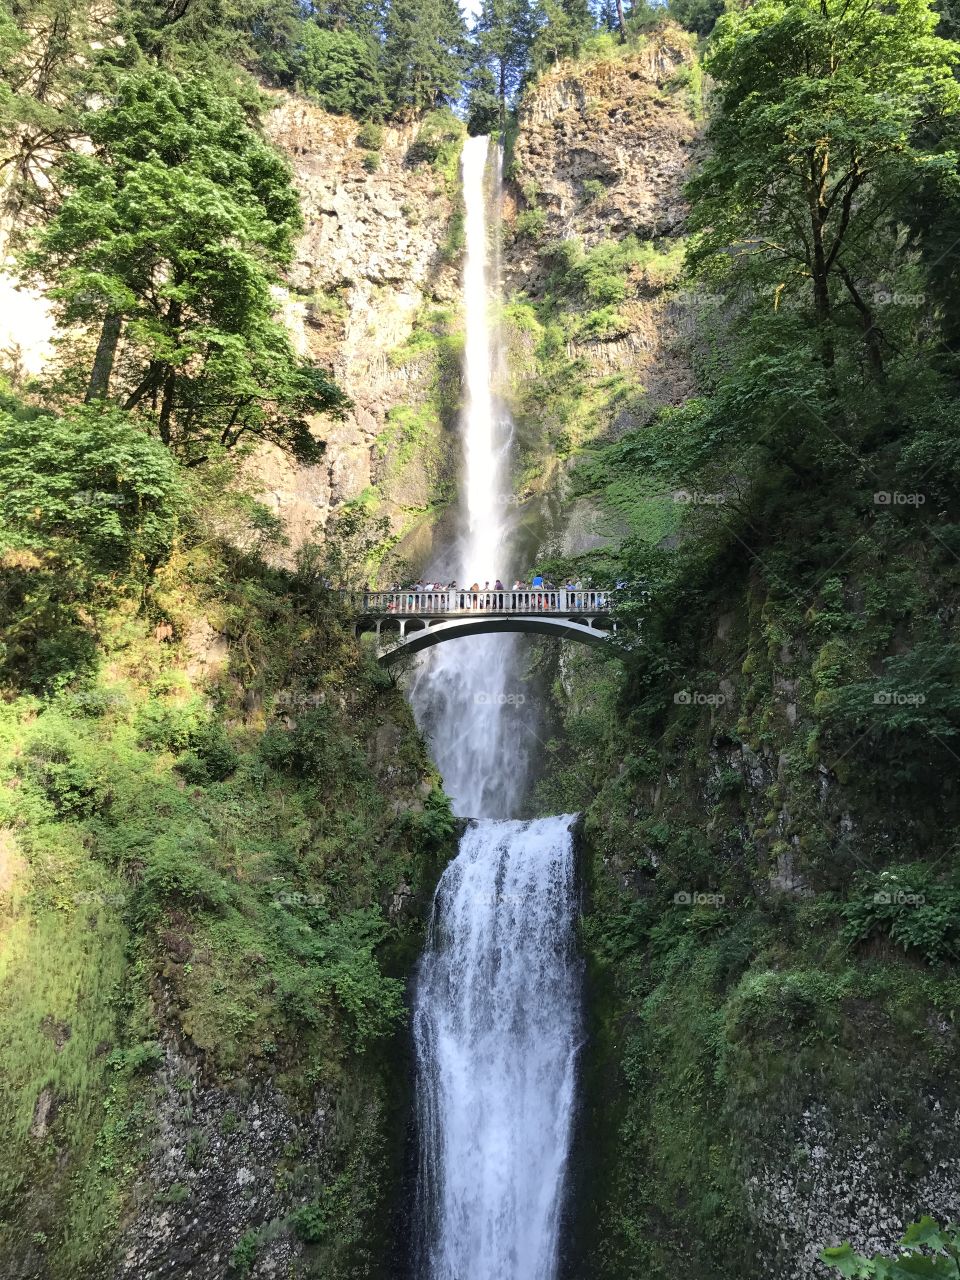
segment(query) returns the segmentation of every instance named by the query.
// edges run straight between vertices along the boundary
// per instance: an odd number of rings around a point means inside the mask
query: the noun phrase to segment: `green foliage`
[[[874,3],[855,9],[818,4],[817,0],[766,0],[762,4],[724,14],[717,24],[705,68],[718,85],[718,103],[709,130],[709,155],[688,189],[693,202],[692,225],[698,232],[690,259],[723,275],[738,266],[752,282],[778,288],[778,298],[796,300],[818,330],[821,358],[831,367],[836,325],[844,325],[847,307],[860,325],[865,354],[876,377],[882,372],[884,354],[872,294],[901,256],[894,232],[882,229],[886,213],[920,177],[939,190],[947,208],[956,197],[954,164],[944,135],[960,106],[960,93],[954,73],[960,47],[933,34],[938,17],[926,0],[900,0],[891,6]]]
[[[239,99],[198,78],[181,81],[166,71],[148,69],[115,75],[108,101],[82,119],[94,152],[67,157],[56,180],[67,193],[56,215],[41,232],[25,265],[51,284],[62,324],[98,330],[100,339],[86,391],[89,399],[105,399],[112,391],[125,412],[135,412],[185,461],[194,464],[246,440],[269,439],[303,460],[317,459],[320,449],[307,424],[308,414],[342,411],[345,399],[322,370],[297,358],[285,329],[274,317],[273,287],[301,222],[286,162],[250,127]],[[121,389],[113,367],[121,334],[125,336]],[[82,366],[71,365],[73,379],[83,377]]]
[[[301,90],[313,98],[325,109],[337,114],[352,115],[359,119],[378,118],[387,106],[379,62],[379,51],[374,39],[350,29],[327,29],[310,20],[302,24],[298,46],[290,68],[290,73]]]
[[[370,151],[377,152],[382,148],[384,140],[384,131],[382,126],[368,121],[359,130],[357,136],[357,146]]]
[[[160,559],[171,547],[185,496],[169,453],[121,411],[90,406],[78,408],[61,416],[0,414],[0,554],[23,550],[56,557],[60,568],[88,579],[119,572],[142,572],[143,566]]]
[[[412,822],[425,777],[435,781],[400,694],[378,669],[370,669],[312,572],[283,573],[245,558],[193,547],[159,568],[150,596],[178,621],[208,616],[256,682],[253,717],[245,709],[244,681],[208,679],[175,637],[159,642],[146,618],[121,610],[104,612],[100,642],[110,679],[95,674],[48,700],[10,695],[0,705],[0,772],[4,781],[0,852],[15,889],[0,900],[0,1071],[8,1085],[0,1099],[6,1150],[0,1161],[0,1196],[22,1209],[0,1225],[0,1252],[19,1257],[32,1233],[47,1233],[47,1267],[54,1280],[104,1269],[149,1141],[144,1129],[151,1082],[172,1028],[189,1037],[220,1077],[253,1076],[267,1060],[277,1086],[299,1097],[308,1078],[340,1099],[333,1128],[339,1143],[362,1132],[343,1225],[355,1248],[372,1247],[382,1169],[368,1162],[388,1123],[369,1096],[381,1070],[378,1049],[404,1020],[405,966],[419,949],[420,918],[387,923],[380,908],[403,883],[429,893],[435,861],[450,850],[451,819],[436,795]],[[48,1083],[56,1097],[48,1143],[30,1135],[37,1098]],[[369,744],[385,721],[397,724],[388,763],[372,764]],[[367,1128],[339,1113],[350,1087],[358,1093]],[[161,981],[170,996],[160,1025],[148,996]],[[190,1140],[189,1159],[204,1160],[199,1141]]]
[[[426,854],[433,854],[447,845],[457,829],[457,821],[452,812],[449,798],[437,787],[429,792],[422,811],[411,811],[405,816],[404,828],[411,837],[414,847]]]
[[[249,1275],[255,1262],[259,1244],[259,1233],[252,1231],[247,1231],[241,1237],[230,1253],[228,1264],[229,1268],[240,1276]]]
[[[936,878],[930,867],[922,863],[904,867],[889,867],[877,874],[860,878],[856,894],[843,908],[847,936],[854,942],[885,937],[904,950],[916,953],[931,963],[958,959],[960,940],[960,889],[952,882]]]
[[[415,164],[429,163],[449,179],[455,179],[460,152],[465,134],[463,123],[449,110],[435,110],[426,115],[421,122],[414,142],[408,152],[408,162]]]
[[[465,31],[464,20],[456,0],[392,0],[386,15],[383,51],[384,78],[393,108],[400,115],[411,117],[457,101],[460,91]]]
[[[908,1228],[900,1244],[897,1256],[875,1256],[872,1260],[855,1253],[849,1244],[823,1249],[821,1259],[845,1277],[856,1278],[874,1277],[878,1280],[899,1280],[919,1276],[953,1278],[960,1276],[960,1228],[948,1225],[941,1227],[932,1217],[924,1216]]]
[[[723,11],[722,0],[669,0],[669,15],[684,27],[700,36],[705,36],[710,33]]]
[[[523,211],[516,216],[515,229],[517,236],[524,237],[534,240],[539,240],[543,235],[547,226],[547,216],[544,210],[537,208],[532,208]]]

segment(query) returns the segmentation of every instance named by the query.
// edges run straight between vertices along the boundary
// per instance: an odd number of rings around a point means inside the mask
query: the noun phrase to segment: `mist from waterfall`
[[[510,579],[520,571],[510,545],[510,516],[514,509],[510,476],[510,454],[513,431],[510,415],[494,392],[494,369],[499,365],[498,334],[491,317],[493,299],[498,288],[494,235],[498,237],[502,155],[487,137],[471,137],[463,145],[462,172],[465,213],[465,257],[463,288],[465,321],[462,503],[461,520],[455,546],[427,569],[426,577],[454,578],[460,586]],[[530,745],[538,741],[528,721],[516,635],[475,636],[437,647],[420,656],[410,687],[410,700],[458,815],[501,818],[519,813],[527,787]]]

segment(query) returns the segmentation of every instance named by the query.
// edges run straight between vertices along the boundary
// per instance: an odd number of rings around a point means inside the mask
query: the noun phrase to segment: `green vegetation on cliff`
[[[18,8],[0,113],[11,204],[20,204],[21,263],[46,287],[63,326],[54,361],[34,380],[13,369],[0,394],[0,831],[0,1254],[11,1277],[147,1274],[166,1231],[186,1240],[195,1221],[238,1276],[271,1249],[302,1254],[305,1273],[341,1278],[387,1266],[391,1204],[407,1098],[395,1064],[403,1055],[406,980],[418,947],[423,905],[455,827],[400,691],[358,647],[325,584],[361,575],[380,531],[361,511],[343,512],[326,549],[289,550],[277,518],[250,496],[244,470],[254,446],[269,443],[308,463],[322,454],[318,414],[339,412],[345,399],[323,370],[300,358],[278,317],[276,292],[302,221],[288,166],[258,131],[259,95],[229,62],[237,54],[206,5],[185,6],[178,25],[158,11],[117,9],[104,33],[67,5]],[[30,70],[41,56],[46,85]]]
[[[554,566],[615,585],[624,651],[616,664],[573,654],[556,668],[545,654],[540,675],[555,681],[561,716],[541,808],[585,810],[585,872],[590,905],[582,933],[589,962],[593,1034],[586,1060],[578,1264],[599,1276],[649,1280],[682,1272],[693,1277],[793,1277],[811,1251],[850,1237],[865,1245],[881,1216],[896,1231],[920,1208],[953,1215],[960,892],[956,595],[958,591],[956,300],[956,47],[935,34],[937,15],[924,3],[848,7],[775,0],[721,17],[705,61],[715,84],[705,155],[692,181],[687,293],[699,321],[687,341],[699,394],[577,457],[575,490],[627,522],[625,542]]]
[[[138,596],[116,591],[82,648],[65,643],[58,670],[22,693],[7,679],[3,724],[0,1028],[5,1150],[0,1169],[3,1255],[40,1261],[52,1276],[76,1276],[106,1265],[156,1131],[159,1096],[153,1077],[171,1045],[188,1045],[218,1081],[270,1079],[299,1106],[316,1094],[364,1086],[370,1098],[396,1091],[378,1048],[404,1020],[403,981],[418,944],[420,913],[408,911],[431,888],[434,860],[454,828],[401,694],[344,631],[319,576],[323,566],[305,557],[296,571],[280,571],[220,544],[216,527],[232,519],[235,535],[245,528],[239,515],[206,493],[207,515],[183,532]],[[370,1245],[371,1214],[380,1213],[380,1168],[364,1160],[350,1185],[361,1216],[351,1228],[346,1205],[321,1274],[337,1276],[354,1249]],[[396,1139],[382,1102],[366,1139],[371,1148]],[[348,1162],[350,1142],[333,1128],[327,1142]],[[309,1194],[311,1175],[302,1173],[297,1188]],[[183,1187],[183,1212],[190,1212],[190,1182]]]

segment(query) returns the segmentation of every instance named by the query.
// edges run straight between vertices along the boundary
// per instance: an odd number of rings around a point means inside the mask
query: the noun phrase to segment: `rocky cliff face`
[[[653,35],[646,47],[593,61],[559,63],[534,81],[521,105],[512,172],[520,191],[545,212],[547,237],[579,237],[588,246],[634,233],[644,239],[682,235],[685,212],[682,189],[697,131],[685,90],[691,85],[693,59],[688,42],[678,31]],[[513,254],[510,261],[519,283],[525,284],[537,269],[533,255]],[[600,184],[601,193],[589,184]]]
[[[693,382],[683,343],[693,321],[690,299],[677,291],[685,213],[683,187],[699,132],[700,74],[687,35],[669,25],[651,34],[641,48],[612,48],[594,59],[558,63],[529,86],[520,108],[517,135],[508,161],[509,193],[505,205],[504,282],[510,302],[506,314],[513,378],[512,394],[524,453],[520,485],[526,495],[551,495],[536,520],[546,536],[560,537],[569,550],[582,550],[615,534],[601,528],[590,504],[565,502],[569,457],[580,445],[617,435],[645,421],[661,406],[680,403],[691,393]]]
[[[328,446],[322,466],[297,469],[275,452],[256,460],[268,502],[283,516],[295,543],[321,531],[342,504],[376,495],[395,535],[408,534],[420,525],[429,538],[429,513],[445,488],[451,463],[437,386],[444,373],[438,367],[436,343],[427,342],[409,351],[403,349],[415,330],[447,326],[457,299],[456,186],[433,162],[416,159],[417,125],[384,128],[376,150],[359,146],[356,122],[330,115],[303,100],[282,97],[267,120],[268,136],[289,155],[301,195],[306,226],[290,276],[284,311],[302,349],[327,364],[355,404],[343,422],[317,424]],[[411,441],[410,419],[416,423],[416,441]]]
[[[507,219],[514,236],[505,256],[507,287],[536,299],[548,292],[555,265],[550,249],[560,241],[578,241],[587,252],[628,237],[653,244],[673,242],[683,236],[686,207],[682,191],[698,134],[699,76],[688,41],[681,32],[670,30],[652,35],[647,45],[627,54],[583,62],[558,64],[533,83],[522,104],[511,168],[518,199]],[[591,381],[619,371],[644,386],[646,411],[663,403],[679,403],[689,392],[692,383],[684,361],[675,351],[677,337],[687,326],[689,308],[668,293],[675,271],[665,277],[649,266],[631,266],[617,322],[603,335],[573,335],[568,344],[568,357],[582,362]],[[535,237],[519,233],[523,209],[541,214]]]

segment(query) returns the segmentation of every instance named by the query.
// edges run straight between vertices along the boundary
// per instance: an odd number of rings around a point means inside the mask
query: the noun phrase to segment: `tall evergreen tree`
[[[466,58],[467,37],[465,23],[457,0],[393,0],[387,13],[384,49],[384,76],[392,108],[399,115],[412,116],[439,105],[455,103],[461,97]]]
[[[514,100],[526,73],[536,22],[531,0],[482,0],[481,8],[472,33],[478,65],[486,68],[490,78],[477,76],[479,86],[491,83],[497,106],[498,127],[503,127],[507,111]]]
[[[190,465],[204,460],[212,449],[233,447],[242,439],[265,438],[310,461],[319,453],[305,419],[313,413],[341,410],[345,398],[320,369],[298,358],[282,325],[275,318],[272,291],[301,223],[298,203],[285,162],[248,124],[241,103],[194,75],[182,82],[164,69],[117,73],[108,102],[82,121],[93,152],[69,156],[57,178],[66,196],[57,215],[44,230],[26,264],[49,285],[65,329],[99,329],[100,338],[87,384],[88,402],[114,400],[125,411],[142,415],[162,441]]]
[[[538,24],[531,44],[530,55],[531,70],[537,72],[563,58],[576,56],[593,27],[593,18],[585,0],[541,0]]]

